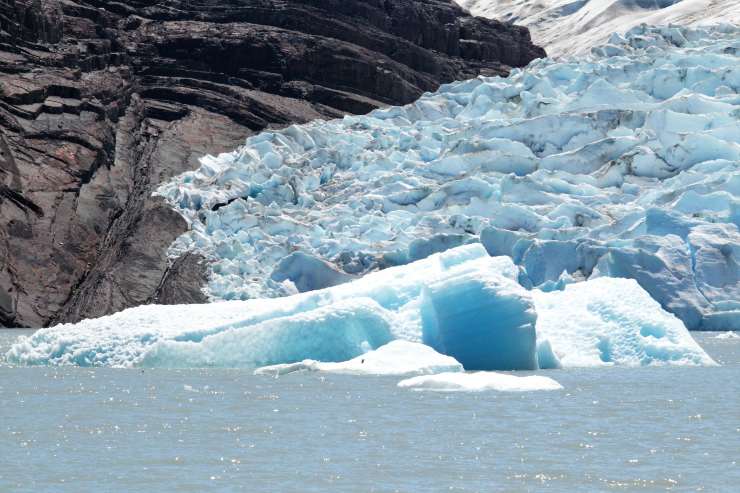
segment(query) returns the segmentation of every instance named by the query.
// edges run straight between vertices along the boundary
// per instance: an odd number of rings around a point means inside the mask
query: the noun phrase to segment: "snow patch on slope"
[[[612,32],[623,34],[630,29],[641,24],[657,25],[674,24],[686,26],[696,26],[720,23],[740,24],[740,0],[455,0],[458,4],[475,16],[486,17],[525,26],[530,30],[533,41],[546,49],[549,56],[559,56],[588,53],[591,48],[606,42]]]

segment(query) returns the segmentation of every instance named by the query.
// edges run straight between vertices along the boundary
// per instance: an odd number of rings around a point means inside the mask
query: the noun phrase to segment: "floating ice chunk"
[[[549,340],[540,337],[537,342],[537,356],[539,369],[555,369],[562,368],[563,366],[558,357],[553,350]]]
[[[447,372],[458,372],[463,370],[462,365],[452,357],[440,354],[427,345],[400,340],[396,340],[371,351],[344,362],[322,362],[314,360],[305,360],[295,363],[275,365],[259,368],[253,373],[263,375],[281,375],[301,371],[317,371],[331,373],[341,373],[363,375],[417,375]]]
[[[671,234],[664,236],[642,236],[636,240],[618,247],[608,249],[608,253],[600,257],[591,279],[600,276],[621,277],[634,279],[663,307],[678,316],[689,329],[701,329],[705,311],[709,309],[707,298],[698,290],[692,268],[691,253],[682,239]]]
[[[638,366],[655,364],[702,365],[712,365],[716,364],[694,340],[680,320],[665,311],[632,279],[600,278],[585,282],[566,285],[563,291],[544,292],[537,290],[532,291],[537,313],[537,336],[540,341],[548,341],[553,352],[563,367],[614,365]]]
[[[716,335],[714,338],[717,339],[740,339],[740,335],[733,331],[727,331]]]
[[[244,318],[245,302],[225,302],[212,305],[178,305],[167,306],[147,305],[129,309],[101,318],[85,320],[75,324],[64,324],[39,330],[26,337],[21,336],[5,355],[14,364],[31,365],[123,366],[130,366],[136,363],[145,350],[161,339],[182,337],[191,338],[203,337],[220,326],[229,325]],[[268,300],[253,316],[258,318],[268,312],[272,314],[279,310],[273,300]],[[289,310],[295,307],[285,307]]]
[[[563,388],[559,383],[551,378],[537,375],[527,376],[521,376],[492,372],[475,372],[473,373],[444,373],[433,375],[418,376],[403,380],[398,383],[398,387],[411,389],[417,391],[460,392],[478,392],[490,390],[508,392],[518,392],[552,390],[559,390]]]

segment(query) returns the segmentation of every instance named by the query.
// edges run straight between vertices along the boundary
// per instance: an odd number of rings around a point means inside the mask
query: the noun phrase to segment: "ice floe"
[[[418,376],[403,380],[398,383],[398,387],[419,391],[456,392],[476,392],[487,391],[518,392],[559,390],[563,388],[558,382],[551,378],[539,375],[521,376],[492,372],[476,372],[472,373],[446,373]]]

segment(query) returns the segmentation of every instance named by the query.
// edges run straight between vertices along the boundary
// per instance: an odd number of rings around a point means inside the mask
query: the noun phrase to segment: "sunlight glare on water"
[[[562,391],[513,393],[490,392],[445,394],[410,391],[396,387],[399,378],[310,374],[294,374],[281,377],[253,376],[249,370],[146,370],[0,367],[0,491],[279,491],[283,492],[330,491],[513,491],[678,490],[731,491],[740,481],[740,421],[737,410],[740,405],[740,338],[716,338],[716,333],[693,334],[722,367],[599,368],[537,372],[555,378],[565,387]],[[22,332],[0,331],[0,352]]]

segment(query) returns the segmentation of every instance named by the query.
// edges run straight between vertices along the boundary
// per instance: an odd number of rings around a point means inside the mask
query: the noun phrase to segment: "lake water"
[[[12,368],[0,362],[0,491],[68,492],[104,491],[192,492],[209,491],[284,492],[559,491],[740,491],[740,339],[718,339],[716,333],[695,333],[695,337],[722,366],[710,368],[669,367],[578,369],[538,372],[556,378],[565,388],[561,391],[520,393],[431,393],[396,388],[399,378],[304,374],[292,374],[278,378],[254,376],[246,370],[142,370],[59,368]],[[0,351],[2,355],[14,338],[25,332],[0,330]]]

